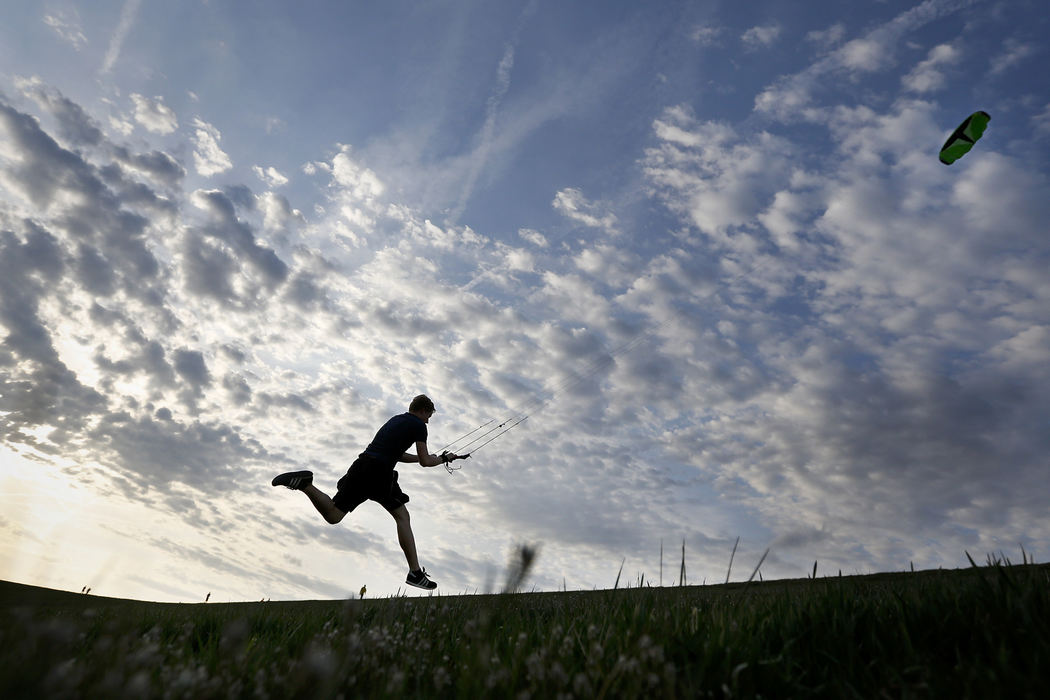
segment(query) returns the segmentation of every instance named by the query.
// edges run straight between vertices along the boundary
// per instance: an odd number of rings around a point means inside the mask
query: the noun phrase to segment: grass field
[[[363,600],[218,604],[165,604],[117,600],[0,582],[0,698],[316,698],[393,697],[606,698],[849,697],[1042,698],[1050,680],[1050,565],[1003,566],[998,564],[969,569],[717,585],[574,592]]]

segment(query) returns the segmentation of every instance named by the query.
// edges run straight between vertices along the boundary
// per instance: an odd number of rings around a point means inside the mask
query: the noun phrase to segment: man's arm
[[[399,461],[410,463],[418,463],[423,467],[431,467],[438,466],[444,463],[442,456],[429,454],[427,446],[424,441],[416,441],[416,448],[417,454],[415,455],[406,452]]]

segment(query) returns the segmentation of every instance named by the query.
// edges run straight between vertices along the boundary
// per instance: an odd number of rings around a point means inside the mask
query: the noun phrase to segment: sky
[[[367,502],[336,526],[326,524],[302,494],[269,485],[276,473],[307,468],[327,494],[381,425],[423,392],[437,403],[428,445],[434,453],[481,425],[515,424],[451,473],[400,464],[420,558],[444,595],[498,590],[515,546],[538,547],[530,591],[678,584],[683,560],[688,584],[747,580],[760,560],[763,579],[876,572],[969,566],[966,555],[1050,558],[1050,87],[1046,8],[1035,0],[564,2],[546,0],[405,2],[3,1],[0,46],[0,579],[152,601],[325,599],[405,594],[406,567],[389,514]],[[947,167],[936,156],[951,130],[978,108],[992,115],[988,131],[966,157]]]

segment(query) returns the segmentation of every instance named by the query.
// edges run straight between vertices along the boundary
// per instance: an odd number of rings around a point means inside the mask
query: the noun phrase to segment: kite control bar
[[[470,453],[462,455],[456,455],[446,450],[442,452],[441,457],[444,463],[446,470],[451,474],[455,471],[459,470],[462,467],[452,467],[451,463],[456,460],[470,458]]]

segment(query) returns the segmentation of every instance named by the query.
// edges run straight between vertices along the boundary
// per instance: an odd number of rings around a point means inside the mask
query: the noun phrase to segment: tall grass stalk
[[[728,567],[727,572],[725,583],[728,584],[729,582],[732,567],[740,537],[738,536],[736,540],[732,549]]]
[[[502,593],[515,593],[519,591],[524,583],[534,564],[539,550],[538,546],[525,544],[519,544],[513,551]]]
[[[750,576],[747,581],[749,583],[753,580],[756,574],[758,574],[761,566],[768,554],[771,549],[767,548],[759,560],[755,568]]]
[[[686,574],[685,551],[685,540],[683,539],[682,545],[681,558],[680,573],[679,582],[679,586],[686,586]]]

